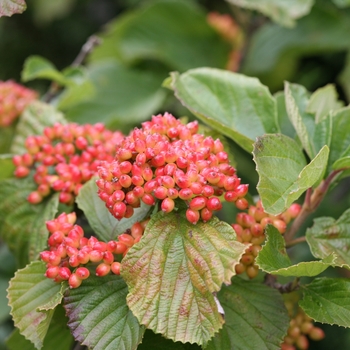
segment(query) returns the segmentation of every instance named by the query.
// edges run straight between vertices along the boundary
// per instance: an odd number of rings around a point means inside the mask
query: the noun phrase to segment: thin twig
[[[296,278],[291,282],[285,284],[281,284],[277,282],[277,277],[273,275],[269,274],[266,274],[265,277],[264,283],[269,286],[276,289],[281,293],[289,293],[296,290],[300,288],[299,282],[299,278]]]
[[[306,242],[306,237],[304,236],[300,236],[302,237],[299,237],[290,241],[287,243],[286,244],[286,248],[289,248],[300,243],[305,242]]]
[[[86,43],[82,46],[81,50],[78,55],[75,59],[71,65],[71,66],[76,67],[81,65],[89,54],[92,52],[95,47],[101,44],[101,39],[95,35],[93,35],[89,37]]]
[[[89,54],[91,53],[93,49],[101,43],[101,39],[96,36],[97,35],[93,35],[88,38],[87,42],[83,45],[78,55],[74,60],[71,65],[73,67],[77,67],[81,65]],[[49,103],[57,94],[62,88],[62,86],[55,82],[52,82],[48,90],[48,91],[43,98],[43,102]]]
[[[316,210],[322,201],[328,190],[332,182],[337,175],[348,168],[343,168],[331,172],[327,178],[321,182],[319,186],[312,191],[312,187],[307,190],[305,198],[301,211],[294,221],[292,225],[289,230],[285,233],[284,237],[287,245],[289,245],[300,228],[310,214]]]

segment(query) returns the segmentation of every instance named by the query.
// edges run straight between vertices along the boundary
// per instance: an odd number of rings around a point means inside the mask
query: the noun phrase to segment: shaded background
[[[61,95],[56,95],[52,100],[66,115],[68,119],[83,123],[104,122],[113,128],[119,128],[126,131],[158,112],[169,111],[178,116],[193,117],[173,96],[172,92],[160,86],[172,70],[183,72],[192,68],[206,66],[233,70],[257,77],[274,93],[283,89],[283,80],[304,85],[310,92],[327,84],[334,84],[341,99],[348,105],[350,98],[350,8],[344,6],[346,1],[317,0],[310,13],[299,19],[293,28],[282,27],[257,12],[239,9],[222,0],[155,1],[133,0],[63,0],[59,1],[37,0],[27,0],[28,9],[22,14],[0,19],[0,80],[12,79],[20,82],[24,62],[29,56],[38,55],[50,61],[60,71],[71,64],[88,38],[94,34],[99,34],[104,42],[86,59],[85,77],[77,99],[69,100],[71,96],[76,97],[76,91],[70,91],[63,100]],[[331,191],[315,215],[338,217],[350,204],[348,193],[349,182],[345,180],[335,190]],[[310,349],[346,348],[350,341],[350,332],[342,328],[325,325],[326,340],[311,344]],[[232,142],[230,144],[244,182],[249,182],[253,190],[257,184],[257,175],[251,157]],[[5,245],[0,245],[0,303],[5,300],[7,281],[18,267]],[[5,349],[4,339],[12,331],[12,323],[8,316],[9,310],[1,304],[0,319],[0,349]],[[51,84],[47,79],[27,80],[26,85],[38,90],[44,97]],[[217,27],[208,24],[207,15],[213,11],[231,16],[233,22],[228,24],[222,19],[217,21]],[[292,252],[295,258],[308,259],[308,249],[299,248]],[[232,207],[228,206],[222,215],[223,219],[232,218]],[[310,217],[305,227],[313,224]]]

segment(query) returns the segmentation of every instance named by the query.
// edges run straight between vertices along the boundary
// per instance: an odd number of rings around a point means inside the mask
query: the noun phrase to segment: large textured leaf
[[[222,326],[223,321],[212,293],[220,290],[222,283],[228,284],[235,273],[234,268],[244,251],[246,246],[236,241],[234,232],[231,226],[214,218],[206,223],[199,222],[194,226],[186,220],[185,213],[181,212],[165,214],[160,212],[152,217],[140,242],[132,247],[122,262],[122,275],[129,287],[129,293],[127,299],[128,305],[141,324],[175,341],[205,344]]]
[[[168,67],[167,71],[174,70],[185,71],[192,68],[204,66],[224,68],[228,59],[230,47],[207,22],[206,13],[192,1],[168,0],[166,1],[149,1],[143,6],[118,18],[109,25],[106,33],[102,35],[103,43],[92,52],[91,59],[94,61],[107,58],[116,58],[129,65],[142,60],[154,60],[159,61]]]
[[[58,305],[55,311],[51,321],[45,338],[43,344],[42,350],[65,350],[70,349],[74,340],[67,326],[67,318],[64,314],[64,310],[62,306]],[[27,350],[36,350],[33,344],[23,336],[20,333],[18,329],[15,329],[7,339],[6,343],[8,350],[16,350],[20,349]]]
[[[98,197],[97,193],[96,178],[93,178],[85,184],[81,189],[76,199],[79,208],[84,212],[91,227],[99,237],[105,241],[108,241],[114,239],[120,234],[124,232],[132,226],[136,221],[142,221],[150,210],[150,206],[146,206],[143,202],[140,208],[136,208],[132,217],[128,219],[125,218],[119,221],[110,214],[106,207],[104,202]]]
[[[348,209],[336,220],[330,217],[322,217],[314,219],[314,225],[306,230],[306,238],[312,253],[315,257],[323,259],[333,253],[337,255],[335,262],[336,265],[341,266],[345,265],[350,269],[350,209]]]
[[[33,343],[37,349],[41,348],[51,320],[55,307],[59,304],[63,297],[61,293],[61,285],[45,277],[46,266],[43,262],[37,261],[16,272],[15,276],[11,279],[8,291],[9,304],[11,308],[11,313],[15,325],[25,337]],[[58,301],[50,306],[52,307],[44,312],[36,310],[41,306],[48,303],[53,297]]]
[[[67,119],[80,123],[92,123],[103,122],[107,124],[112,124],[118,128],[124,127],[126,129],[132,125],[144,120],[157,111],[163,103],[166,96],[166,90],[161,88],[161,83],[164,77],[156,72],[153,73],[134,68],[127,67],[113,60],[96,62],[88,67],[87,73],[89,78],[96,93],[87,101],[82,101],[67,109],[66,114]]]
[[[141,341],[145,329],[138,322],[126,304],[127,287],[121,276],[111,275],[101,278],[92,275],[78,288],[66,291],[64,299],[64,305],[69,320],[68,325],[75,339],[85,345],[92,349],[99,350],[134,350]]]
[[[349,151],[350,143],[350,107],[346,107],[337,111],[332,114],[332,137],[331,141],[330,150],[328,172],[329,174],[333,169],[331,168],[339,168],[339,165],[344,166],[349,166],[348,161],[344,163],[339,164],[339,160],[343,158],[347,159],[350,155],[350,149]]]
[[[307,92],[305,88],[301,86],[296,84],[291,84],[285,81],[285,90],[286,107],[289,118],[294,127],[303,147],[311,159],[316,155],[314,146],[312,142],[312,136],[314,132],[315,125],[314,116],[306,114],[306,110],[308,99]]]
[[[314,3],[314,0],[287,0],[282,1],[278,0],[226,0],[235,5],[245,8],[259,11],[265,15],[269,17],[274,21],[278,23],[287,27],[293,27],[295,24],[295,20],[299,18],[308,14],[310,10]]]
[[[289,276],[316,276],[325,270],[330,266],[334,266],[335,255],[331,254],[325,256],[323,260],[319,261],[303,262],[293,265],[286,251],[284,238],[274,226],[268,225],[266,232],[267,240],[256,260],[257,265],[264,271],[274,275]]]
[[[349,297],[350,289],[350,279],[340,278],[316,278],[310,285],[302,286],[303,298],[299,303],[306,313],[309,316],[318,322],[333,324],[345,327],[350,327],[350,301]]]
[[[43,131],[46,126],[51,126],[57,122],[62,123],[66,123],[66,122],[62,114],[60,113],[52,106],[39,101],[35,101],[30,104],[23,113],[19,122],[16,129],[16,134],[13,141],[11,148],[11,152],[14,153],[21,154],[26,152],[25,141],[28,136],[35,135],[40,135]]]
[[[329,114],[329,112],[334,111],[344,106],[342,102],[338,100],[338,94],[336,90],[334,85],[329,84],[324,87],[317,89],[310,97],[309,102],[307,106],[307,112],[315,114],[315,119],[316,123],[322,120],[325,116]]]
[[[0,0],[0,17],[5,16],[11,16],[14,14],[23,13],[26,9],[26,2],[23,0]]]
[[[276,102],[267,88],[256,79],[239,74],[216,69],[204,68],[197,68],[182,74],[174,73],[171,76],[171,80],[165,83],[174,90],[176,96],[181,102],[185,106],[200,119],[218,131],[231,138],[243,148],[250,152],[255,138],[266,133],[274,133],[279,131],[277,123],[277,113]]]
[[[209,343],[205,350],[220,350],[227,349],[244,350],[248,349],[271,350],[278,350],[289,325],[289,319],[281,294],[276,290],[266,286],[260,282],[248,281],[235,277],[232,281],[232,285],[227,287],[223,287],[218,296],[219,300],[225,311],[225,324],[223,328]]]
[[[59,71],[55,67],[51,62],[42,57],[38,56],[31,56],[26,59],[22,73],[22,80],[25,82],[35,79],[48,79],[53,81],[59,84],[64,86],[69,85],[70,81]]]
[[[30,259],[36,258],[39,251],[46,246],[47,233],[45,223],[46,220],[52,219],[57,210],[58,202],[56,197],[46,200],[41,203],[36,205],[28,204],[27,197],[36,187],[31,179],[8,179],[0,182],[0,230],[2,239],[6,242],[18,261],[19,266],[23,266],[27,264]]]
[[[295,200],[299,198],[304,191],[311,187],[321,179],[325,171],[327,164],[329,148],[325,145],[312,161],[307,166],[303,154],[297,143],[293,139],[281,134],[270,134],[258,138],[254,146],[253,156],[259,176],[259,182],[257,188],[264,208],[266,212],[276,215],[287,209]]]

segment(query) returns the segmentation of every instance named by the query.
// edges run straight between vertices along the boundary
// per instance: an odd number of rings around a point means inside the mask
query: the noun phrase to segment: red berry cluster
[[[247,249],[241,258],[240,263],[235,266],[237,275],[246,272],[249,278],[253,278],[257,276],[259,268],[255,263],[255,259],[261,249],[261,246],[265,239],[264,231],[267,224],[271,224],[276,227],[281,234],[285,233],[287,226],[287,224],[299,214],[301,207],[299,204],[292,204],[290,208],[283,213],[277,216],[270,215],[264,212],[261,201],[258,201],[255,206],[253,205],[249,206],[248,213],[238,213],[236,217],[236,223],[232,224],[232,226],[236,232],[237,236],[237,240],[243,243],[251,244]]]
[[[324,331],[320,328],[314,325],[313,320],[305,314],[305,313],[299,306],[295,312],[295,304],[290,301],[286,301],[285,304],[289,314],[291,318],[289,328],[287,333],[281,346],[281,350],[307,350],[309,347],[309,339],[316,341],[322,340],[325,336]]]
[[[123,141],[117,151],[114,162],[105,162],[99,167],[98,174],[100,178],[97,182],[99,196],[105,202],[108,209],[113,216],[118,219],[127,218],[133,215],[134,208],[140,207],[141,201],[148,205],[154,205],[157,199],[161,201],[161,210],[167,213],[171,212],[175,205],[174,200],[180,198],[188,203],[188,207],[186,214],[188,221],[194,224],[200,219],[207,222],[212,216],[213,211],[219,210],[223,207],[218,196],[224,195],[225,201],[234,202],[241,209],[247,208],[248,202],[244,197],[248,190],[248,185],[242,184],[236,174],[236,170],[229,164],[228,155],[219,139],[215,140],[197,133],[198,129],[198,122],[192,122],[184,125],[170,114],[153,116],[151,121],[143,123],[141,129],[136,128]]]
[[[13,162],[16,167],[14,175],[17,177],[26,177],[30,172],[31,167],[35,169],[34,180],[38,186],[36,191],[34,191],[28,196],[28,201],[33,204],[41,202],[45,196],[49,195],[52,190],[60,192],[59,198],[60,202],[68,204],[72,203],[82,185],[89,180],[97,173],[97,169],[102,161],[112,161],[116,146],[125,137],[119,132],[113,132],[105,129],[104,125],[100,123],[93,125],[88,124],[82,125],[71,123],[63,125],[58,123],[53,126],[45,128],[42,136],[30,136],[25,140],[26,154],[13,156]]]
[[[36,92],[16,83],[13,81],[0,81],[0,127],[4,127],[8,126],[22,113],[25,108],[29,103],[37,98],[37,94]]]
[[[76,220],[76,213],[67,214],[63,213],[55,219],[47,222],[46,225],[50,235],[48,240],[49,250],[41,252],[40,257],[47,265],[46,276],[57,282],[68,280],[70,288],[76,288],[80,286],[83,280],[89,277],[90,273],[89,269],[83,265],[90,263],[98,264],[95,269],[97,276],[105,276],[111,272],[120,275],[120,262],[116,261],[116,255],[120,254],[124,256],[131,247],[140,240],[148,221],[138,222],[133,225],[130,230],[118,236],[118,240],[112,240],[107,243],[100,241],[95,237],[84,237],[84,232],[81,226],[74,224]]]

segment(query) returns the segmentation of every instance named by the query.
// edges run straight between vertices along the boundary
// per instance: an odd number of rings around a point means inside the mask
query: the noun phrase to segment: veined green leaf
[[[17,271],[9,283],[8,294],[9,304],[11,308],[11,313],[15,325],[25,337],[33,343],[37,349],[41,349],[55,308],[61,301],[63,297],[61,293],[61,285],[48,278],[44,275],[46,270],[45,262],[36,261],[27,266],[23,269]],[[39,307],[50,302],[53,297],[56,301],[45,312],[37,311]]]
[[[333,253],[337,254],[334,265],[343,267],[344,266],[350,269],[350,209],[348,209],[336,220],[330,217],[322,217],[314,219],[314,225],[306,230],[306,239],[312,253],[315,257],[323,259]]]
[[[314,133],[315,124],[314,117],[306,113],[306,109],[308,101],[308,94],[305,88],[301,86],[296,84],[291,84],[285,81],[285,99],[287,112],[290,120],[294,127],[303,147],[311,159],[316,155],[314,146],[312,142],[312,136]]]
[[[317,89],[310,97],[306,110],[307,112],[315,114],[315,120],[316,124],[318,123],[326,116],[331,112],[341,108],[345,104],[338,100],[338,94],[336,90],[334,85],[329,84],[324,87]]]
[[[59,304],[55,310],[55,311],[51,321],[45,338],[43,344],[42,350],[65,350],[70,349],[72,345],[74,340],[67,326],[67,322],[68,320],[64,313],[64,308]],[[17,327],[7,339],[6,343],[8,350],[16,350],[20,349],[31,350],[35,350],[34,345],[22,335],[21,335]]]
[[[319,322],[331,324],[334,324],[345,327],[350,327],[350,300],[349,296],[350,290],[350,280],[343,278],[316,278],[312,283],[302,287],[303,294],[303,298],[299,303],[308,316]]]
[[[22,72],[22,80],[25,82],[39,78],[44,79],[48,79],[53,81],[63,86],[69,85],[71,84],[70,80],[65,77],[61,72],[57,70],[53,64],[45,58],[38,56],[31,56],[27,58],[24,64],[24,68]]]
[[[263,85],[255,78],[248,77],[241,74],[210,68],[197,68],[186,72],[182,74],[172,73],[170,85],[179,101],[199,118],[211,127],[229,137],[244,149],[250,152],[255,138],[266,133],[273,133],[278,132],[276,101],[272,96],[266,86]]]
[[[329,163],[327,173],[328,174],[334,169],[340,169],[343,165],[348,166],[347,158],[350,154],[350,107],[348,106],[332,113],[332,136],[330,148]]]
[[[248,281],[236,277],[232,279],[232,286],[224,286],[218,294],[219,300],[225,311],[225,324],[218,334],[211,340],[205,350],[220,350],[227,349],[244,350],[248,349],[271,350],[278,350],[289,325],[289,319],[281,294],[276,290],[266,286],[260,282]]]
[[[79,288],[66,290],[64,301],[64,306],[69,320],[68,324],[75,339],[90,348],[98,350],[112,350],[116,349],[125,350],[135,350],[141,341],[145,328],[141,326],[126,304],[127,287],[121,276],[111,275],[103,277],[98,277],[91,274],[89,278],[83,281],[83,284]]]
[[[234,267],[239,261],[247,246],[236,241],[235,234],[231,226],[214,218],[205,223],[200,222],[195,225],[190,224],[185,217],[185,212],[179,212],[166,214],[159,212],[152,217],[140,242],[132,247],[122,261],[121,273],[129,288],[127,299],[128,305],[141,324],[175,341],[206,344],[213,335],[222,327],[223,321],[212,293],[220,290],[222,283],[229,284],[235,272]]]
[[[319,261],[303,262],[293,265],[292,264],[285,248],[285,243],[284,239],[277,229],[273,225],[268,225],[266,232],[267,240],[256,259],[256,264],[264,271],[274,275],[289,276],[295,276],[299,277],[304,276],[315,276],[321,273],[330,266],[334,266],[336,255],[332,254],[325,256],[323,260]]]
[[[328,159],[329,148],[325,145],[312,161],[307,165],[303,154],[299,146],[293,139],[281,134],[269,134],[258,138],[254,145],[254,149],[253,153],[257,171],[259,175],[259,182],[257,188],[264,208],[266,212],[276,215],[281,213],[287,209],[292,203],[300,197],[302,193],[315,184],[322,178],[326,168]]]
[[[150,211],[151,207],[142,203],[140,208],[134,209],[134,213],[131,218],[124,218],[119,221],[114,217],[110,213],[107,209],[104,202],[98,197],[97,193],[96,178],[92,178],[82,187],[76,199],[79,208],[83,210],[92,228],[100,238],[107,242],[108,240],[116,239],[119,234],[123,233],[132,226],[135,222],[143,220]]]

